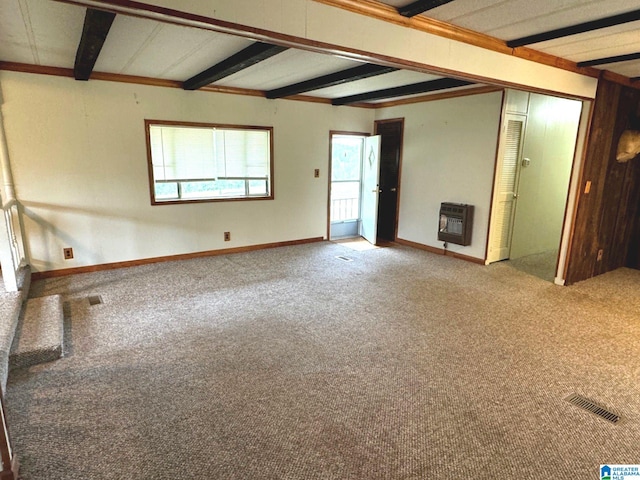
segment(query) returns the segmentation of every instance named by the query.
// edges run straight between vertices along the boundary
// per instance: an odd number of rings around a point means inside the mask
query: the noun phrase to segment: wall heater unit
[[[474,206],[465,204],[443,202],[440,208],[440,216],[438,236],[438,240],[465,246],[470,245],[471,240]]]

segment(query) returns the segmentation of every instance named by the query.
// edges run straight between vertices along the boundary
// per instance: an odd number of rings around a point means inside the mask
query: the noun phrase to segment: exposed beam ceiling
[[[465,86],[473,84],[472,82],[450,78],[440,78],[442,79],[428,81],[419,83],[390,88],[359,94],[338,98],[332,100],[332,105],[346,105],[361,102],[379,100],[429,92],[434,91],[459,87]]]
[[[579,62],[578,65],[580,67],[586,67],[598,65],[602,65],[621,62],[635,60],[640,59],[640,52],[636,53],[607,57],[587,61]]]
[[[184,90],[195,90],[238,72],[280,53],[288,48],[261,42],[257,42],[202,72],[190,78],[183,83]]]
[[[579,24],[548,31],[512,40],[507,42],[508,47],[513,48],[536,43],[578,34],[640,20],[640,10],[635,10],[629,12]]]
[[[430,64],[417,65],[402,54],[397,59],[375,50],[367,54],[346,45],[326,43],[304,37],[291,37],[247,26],[225,26],[216,19],[203,17],[200,23],[178,11],[173,11],[159,21],[153,9],[147,10],[141,2],[139,10],[123,7],[125,0],[65,0],[44,2],[40,0],[0,0],[0,56],[3,60],[0,68],[27,69],[31,66],[65,71],[64,75],[87,79],[117,77],[139,79],[143,83],[163,84],[170,81],[172,86],[180,88],[197,88],[194,75],[225,61],[256,42],[261,42],[273,54],[273,44],[286,45],[290,49],[244,70],[235,70],[247,65],[235,65],[229,70],[203,80],[201,89],[240,92],[257,96],[331,103],[332,99],[434,80],[442,75],[463,77],[473,71],[464,69],[457,75],[454,70],[439,68],[437,59],[430,75]],[[639,18],[640,4],[633,6],[629,0],[616,0],[612,3],[588,1],[590,8],[581,8],[578,0],[572,1],[570,6],[561,6],[547,0],[531,11],[517,11],[512,0],[450,1],[410,20],[400,16],[397,10],[408,4],[416,6],[415,0],[378,0],[379,6],[373,9],[374,2],[355,2],[351,0],[317,0],[345,8],[354,7],[359,12],[413,29],[445,37],[549,65],[594,78],[600,75],[598,68],[607,68],[603,77],[631,86],[629,78],[639,76],[640,60],[631,60],[640,49],[634,42],[640,29],[640,20],[625,24],[537,44],[539,51],[523,48],[507,48],[506,40],[572,25],[601,26]],[[91,50],[89,38],[98,32],[91,20],[93,15],[106,15],[112,22],[99,52],[97,43]],[[377,100],[370,103],[415,99],[423,93]],[[493,75],[472,74],[473,81],[487,83]],[[380,64],[396,66],[401,70],[386,74]],[[447,30],[439,32],[431,23],[431,19]],[[106,7],[118,17],[99,11]],[[95,62],[92,68],[89,53],[92,49]],[[459,26],[445,23],[451,21],[460,22]],[[78,60],[74,73],[74,58],[78,55]],[[430,93],[440,94],[448,89]]]
[[[280,98],[289,96],[304,92],[330,87],[379,75],[399,70],[396,68],[383,66],[372,64],[365,64],[345,70],[325,75],[287,86],[272,90],[266,92],[266,97],[270,99]]]
[[[103,46],[115,17],[115,13],[92,9],[87,9],[85,16],[83,30],[76,54],[74,69],[74,76],[76,80],[88,80],[92,72],[101,50]]]
[[[398,12],[403,16],[408,17],[412,17],[442,5],[452,2],[454,0],[418,0],[408,5],[403,7],[398,7]]]

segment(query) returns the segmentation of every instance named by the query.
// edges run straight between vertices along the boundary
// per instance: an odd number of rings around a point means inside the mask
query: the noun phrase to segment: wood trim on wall
[[[28,64],[16,62],[0,61],[0,70],[12,71],[16,72],[49,75],[73,78],[73,69],[67,68],[56,67],[37,65]],[[166,85],[170,87],[174,85]]]
[[[47,271],[37,272],[32,272],[31,277],[32,281],[44,279],[71,275],[117,269],[151,264],[172,261],[188,260],[190,259],[215,256],[249,252],[280,247],[300,245],[325,241],[322,237],[314,237],[305,239],[278,242],[240,247],[229,248],[166,256],[119,262]]]
[[[490,93],[504,91],[504,87],[496,86],[478,86],[480,87],[469,88],[447,92],[416,97],[371,104],[375,109],[393,107],[418,103],[422,103],[441,100]]]
[[[182,89],[182,82],[178,81],[148,77],[99,72],[92,72],[90,80],[98,80],[151,86]],[[70,78],[74,78],[73,69],[20,63],[12,62],[0,61],[0,70],[11,71],[25,73],[48,75]],[[266,98],[265,92],[260,90],[222,86],[209,85],[201,88],[197,91],[206,92],[239,95]],[[304,102],[331,105],[331,99],[327,98],[315,97],[307,95],[295,95],[281,98],[285,100],[300,101]],[[350,107],[373,109],[378,107],[374,104],[361,102],[348,105]]]
[[[349,107],[372,109],[377,109],[446,99],[494,92],[504,90],[504,87],[489,85],[441,93],[376,103],[367,103],[361,102],[345,105]],[[182,89],[182,82],[178,81],[138,76],[99,72],[93,72],[90,79],[97,80],[171,88]],[[0,70],[74,78],[73,69],[11,62],[0,61]],[[216,93],[229,94],[266,98],[264,91],[251,89],[210,85],[201,88],[197,91]],[[284,97],[280,100],[288,100],[331,105],[331,98],[314,97],[309,95],[294,95],[288,97]]]
[[[180,81],[130,75],[101,72],[92,72],[90,79],[97,80],[153,86],[182,89],[182,82]],[[49,75],[74,78],[73,69],[0,61],[0,70]],[[207,92],[229,94],[266,98],[265,92],[261,90],[224,86],[208,85],[197,90]],[[290,100],[331,105],[331,99],[327,98],[315,97],[308,95],[293,95],[283,99]],[[376,108],[375,104],[360,103],[356,103],[349,106],[364,108]]]
[[[139,76],[100,72],[92,72],[90,79],[152,86],[182,89],[182,82],[178,81]],[[0,61],[0,70],[65,77],[70,78],[74,78],[73,69],[57,67],[28,64],[13,62]],[[264,97],[264,93],[258,90],[230,87],[224,87],[209,86],[201,88],[201,90],[210,92],[236,94],[250,96]]]
[[[447,256],[458,259],[485,266],[484,260],[476,257],[469,256],[456,252],[415,242],[399,238],[396,238],[395,242],[402,245],[407,246],[432,253]]]

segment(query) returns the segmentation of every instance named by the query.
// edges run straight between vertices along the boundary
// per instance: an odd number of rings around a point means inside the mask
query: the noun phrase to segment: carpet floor
[[[508,261],[511,267],[526,273],[550,282],[554,281],[558,256],[558,250],[553,250],[514,259]]]
[[[392,480],[401,479],[594,479],[603,463],[640,464],[640,271],[622,269],[570,287],[559,287],[502,263],[481,266],[400,246],[360,251],[325,241],[321,243],[49,279],[32,284],[31,296],[63,294],[66,318],[64,359],[11,373],[6,398],[9,424],[25,480],[188,479]],[[623,419],[614,425],[563,400],[575,391],[618,413]],[[104,303],[90,306],[87,297],[99,294]]]

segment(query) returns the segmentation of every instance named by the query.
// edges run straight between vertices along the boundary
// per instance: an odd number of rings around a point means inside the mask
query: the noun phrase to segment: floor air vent
[[[335,258],[339,259],[346,262],[352,262],[353,260],[353,259],[346,256],[336,256]]]
[[[580,395],[574,393],[567,397],[565,400],[606,420],[610,422],[615,424],[620,421],[620,416],[602,407],[590,400]]]
[[[103,303],[101,296],[97,295],[93,295],[95,296],[90,296],[88,297],[89,305],[91,306],[101,304]]]

